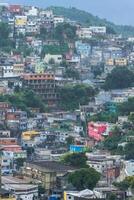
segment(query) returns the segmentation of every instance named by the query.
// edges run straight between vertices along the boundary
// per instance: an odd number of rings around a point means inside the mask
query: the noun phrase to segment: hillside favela
[[[90,1],[81,0],[85,6],[85,10],[76,4],[74,8],[74,6],[64,4],[65,6],[59,4],[45,5],[49,1],[41,0],[45,6],[35,5],[36,1],[27,1],[24,3],[18,0],[18,3],[11,2],[0,2],[0,200],[120,200],[134,200],[134,27],[132,23],[124,25],[123,18],[120,24],[113,20],[102,15],[90,12]],[[127,5],[130,1],[122,0]],[[103,12],[106,9],[104,4]]]

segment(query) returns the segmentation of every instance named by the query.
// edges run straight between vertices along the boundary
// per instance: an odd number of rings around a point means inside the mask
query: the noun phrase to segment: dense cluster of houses
[[[107,33],[107,27],[103,26],[96,26],[84,27],[77,22],[69,20],[62,16],[55,16],[52,10],[46,10],[30,6],[11,5],[5,4],[0,4],[2,11],[0,14],[0,22],[7,23],[10,27],[10,39],[15,40],[16,50],[18,46],[19,38],[24,37],[26,44],[33,50],[30,55],[26,56],[22,54],[12,52],[8,53],[0,52],[0,95],[13,94],[16,86],[20,88],[30,88],[38,95],[40,95],[42,99],[53,111],[47,113],[43,113],[37,109],[30,108],[33,116],[28,116],[28,112],[16,108],[9,103],[4,101],[0,101],[0,128],[0,132],[1,164],[1,180],[4,189],[11,191],[16,199],[29,200],[38,199],[38,185],[40,185],[45,189],[45,193],[50,200],[55,200],[64,196],[64,200],[87,199],[107,199],[107,195],[111,193],[111,191],[117,195],[119,199],[123,199],[125,194],[124,191],[120,191],[112,185],[113,182],[124,177],[134,175],[134,163],[132,160],[124,161],[121,156],[111,155],[107,152],[103,151],[95,151],[95,145],[104,140],[104,136],[109,136],[115,124],[104,122],[90,122],[86,124],[86,132],[81,122],[86,123],[86,114],[90,113],[91,116],[103,110],[106,103],[110,103],[109,107],[114,113],[115,109],[114,103],[121,103],[127,101],[129,97],[134,97],[134,87],[125,89],[106,91],[100,90],[93,101],[86,105],[80,105],[79,110],[71,111],[56,110],[60,97],[56,87],[63,86],[67,83],[76,84],[81,83],[90,85],[94,87],[99,86],[105,81],[107,75],[115,68],[120,66],[124,68],[134,64],[134,38],[127,38]],[[67,188],[67,174],[76,170],[76,169],[60,162],[61,157],[69,152],[74,153],[88,152],[92,149],[94,153],[86,153],[87,159],[87,165],[93,168],[101,174],[101,179],[94,190],[74,191]],[[76,27],[76,39],[73,41],[68,41],[69,51],[63,54],[47,54],[42,58],[40,54],[44,46],[59,45],[59,41],[47,39],[43,41],[36,36],[40,34],[40,29],[44,28],[49,32],[53,31],[57,25],[67,23]],[[64,76],[65,72],[64,62],[77,71],[80,75],[79,80],[72,78],[68,78]],[[94,70],[103,65],[102,75],[94,76]],[[125,121],[127,121],[127,117],[121,116],[118,119],[117,125],[121,125]],[[67,145],[68,138],[74,138],[73,144]],[[97,38],[94,44],[89,43],[89,39]],[[129,43],[131,48],[124,47]],[[21,165],[22,160],[26,162]]]

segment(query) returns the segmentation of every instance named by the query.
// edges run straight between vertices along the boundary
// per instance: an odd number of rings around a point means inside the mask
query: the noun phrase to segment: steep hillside
[[[130,26],[123,26],[115,25],[115,24],[110,22],[105,19],[100,19],[100,18],[89,13],[85,11],[80,10],[73,7],[73,8],[56,7],[50,7],[53,11],[55,15],[61,15],[72,20],[77,21],[82,24],[85,25],[105,25],[109,28],[107,29],[117,33],[129,36],[134,36],[134,27]]]

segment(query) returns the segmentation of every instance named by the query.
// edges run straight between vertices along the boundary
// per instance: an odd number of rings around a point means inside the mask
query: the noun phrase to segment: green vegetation
[[[74,144],[75,140],[74,142],[74,137],[70,136],[66,138],[66,142],[68,149],[70,146],[70,145]]]
[[[11,50],[14,46],[14,42],[10,39],[9,40],[10,29],[7,23],[0,22],[0,48],[1,50],[6,52],[10,52]]]
[[[107,32],[110,33],[115,34],[115,33],[119,34],[123,34],[125,36],[133,36],[134,34],[134,27],[130,26],[125,26],[115,25],[115,24],[110,22],[105,19],[100,19],[100,18],[89,13],[85,11],[79,10],[73,7],[72,8],[54,7],[50,7],[54,12],[55,15],[61,15],[65,17],[70,19],[71,20],[76,21],[82,24],[82,25],[91,26],[89,25],[102,26],[106,26],[107,28]]]
[[[109,74],[108,75],[105,82],[104,87],[107,90],[116,89],[120,89],[127,88],[133,85],[134,81],[134,73],[133,73],[125,67],[115,67],[117,68],[113,69],[111,73]]]
[[[116,126],[112,132],[111,130],[111,136],[109,136],[104,140],[103,144],[103,148],[108,150],[112,153],[114,154],[118,154],[123,155],[126,160],[133,159],[134,159],[134,143],[133,141],[127,142],[125,146],[118,146],[118,144],[125,142],[126,142],[126,138],[129,136],[134,136],[134,134],[133,130],[131,131],[128,130],[126,134],[122,134],[124,133],[117,127]]]
[[[134,189],[134,176],[128,176],[130,177],[126,177],[122,182],[117,183],[117,182],[113,184],[121,190],[124,191],[128,190],[128,188]]]
[[[69,154],[65,154],[67,155],[63,156],[62,161],[65,165],[66,164],[70,165],[74,167],[81,168],[86,168],[87,167],[86,160],[87,162],[87,158],[85,154],[83,153],[71,153]]]
[[[10,103],[13,107],[20,109],[24,111],[27,111],[29,115],[30,113],[30,108],[29,110],[30,106],[32,108],[40,108],[40,111],[45,111],[45,106],[42,101],[41,98],[36,95],[33,91],[29,90],[21,90],[23,91],[18,90],[20,91],[15,91],[15,93],[11,95],[0,95],[0,99],[1,103],[2,101]]]
[[[23,168],[24,162],[27,160],[24,158],[18,158],[15,160],[16,166],[17,164],[17,169],[20,169],[22,166]]]
[[[101,112],[95,115],[91,116],[88,117],[88,121],[94,121],[97,122],[95,121],[105,122],[103,121],[111,123],[116,123],[118,119],[118,114],[116,113],[105,112]]]
[[[80,79],[80,75],[78,71],[76,69],[72,68],[66,68],[64,75],[65,78],[72,78],[78,80]]]
[[[45,54],[49,54],[56,55],[63,54],[67,53],[69,49],[67,43],[64,43],[60,45],[45,45],[42,50],[42,54],[41,52],[42,56],[45,56]]]
[[[129,160],[130,159],[134,159],[134,142],[129,142],[131,143],[126,144],[125,148],[123,150],[123,154],[124,154],[126,159]]]
[[[47,37],[47,29],[45,27],[41,27],[40,29],[40,33],[39,37],[43,40],[45,40]]]
[[[121,141],[122,135],[121,130],[117,127],[116,126],[112,132],[112,135],[107,137],[103,143],[104,148],[112,152],[116,151],[119,143]]]
[[[81,169],[74,172],[69,175],[68,180],[76,189],[80,191],[81,190],[87,189],[91,189],[92,190],[96,185],[100,178],[100,175],[95,169],[91,168],[87,168],[85,169]]]
[[[33,51],[31,47],[30,47],[23,41],[21,41],[17,49],[14,50],[15,53],[21,54],[26,58],[28,55],[29,57],[32,52]]]
[[[54,31],[54,39],[56,39],[60,41],[65,41],[63,40],[69,41],[73,41],[76,37],[76,27],[71,25],[67,23],[63,24],[59,24],[58,27],[57,25]]]
[[[111,193],[110,195],[109,193],[108,200],[117,200],[117,195],[114,194],[114,193]]]
[[[122,115],[130,115],[133,111],[134,113],[134,98],[129,98],[128,101],[122,103],[118,105],[118,112]],[[130,119],[132,119],[131,117]]]
[[[68,110],[74,110],[80,107],[79,106],[79,105],[83,105],[88,103],[90,100],[90,99],[94,97],[95,93],[94,89],[90,86],[82,84],[79,84],[75,85],[67,85],[63,87],[59,88],[60,96],[61,98],[60,105],[63,109]]]

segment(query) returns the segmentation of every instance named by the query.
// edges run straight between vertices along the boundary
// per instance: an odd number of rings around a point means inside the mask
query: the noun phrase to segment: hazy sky
[[[118,24],[129,24],[134,25],[134,0],[0,0],[0,2],[6,2],[20,4],[27,4],[40,6],[45,7],[52,5],[55,6],[63,6],[67,7],[72,6],[88,11],[95,15],[97,15],[103,18],[107,18],[107,19],[112,21]]]

